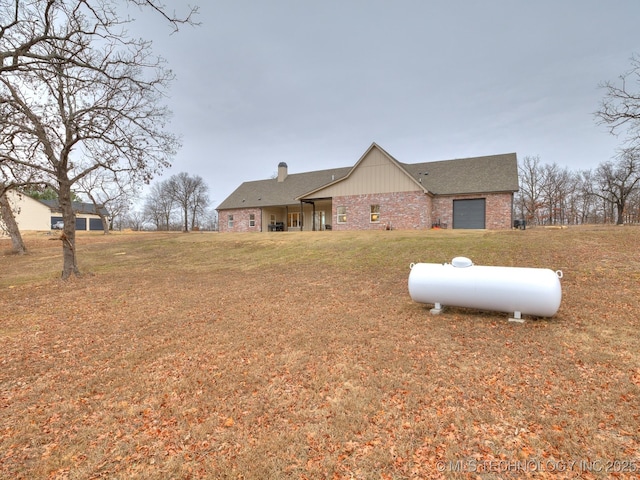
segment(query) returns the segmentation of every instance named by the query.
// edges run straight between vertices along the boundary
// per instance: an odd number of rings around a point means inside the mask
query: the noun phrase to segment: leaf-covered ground
[[[78,255],[83,277],[64,282],[58,279],[62,260],[59,242],[34,234],[25,236],[30,255],[10,256],[8,239],[0,242],[0,478],[50,479],[163,479],[232,478],[236,479],[569,478],[640,478],[640,227],[584,227],[554,230],[532,229],[524,231],[328,232],[243,234],[203,234],[119,233],[107,236],[88,234],[78,237]],[[524,325],[507,322],[508,314],[452,308],[437,316],[408,296],[407,283],[410,262],[445,262],[460,254],[472,258],[476,264],[539,267],[563,271],[563,302],[553,319],[526,318]]]

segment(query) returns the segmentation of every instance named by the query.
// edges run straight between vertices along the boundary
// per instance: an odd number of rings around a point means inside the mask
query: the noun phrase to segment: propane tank
[[[414,301],[422,303],[431,303],[436,306],[430,311],[434,314],[440,313],[444,305],[505,312],[513,312],[513,316],[510,320],[521,321],[521,314],[543,317],[552,317],[559,309],[562,295],[560,281],[563,272],[548,269],[515,267],[481,266],[474,265],[472,261],[465,257],[456,257],[449,263],[442,264],[424,263],[411,264],[411,268],[408,281],[409,294]]]

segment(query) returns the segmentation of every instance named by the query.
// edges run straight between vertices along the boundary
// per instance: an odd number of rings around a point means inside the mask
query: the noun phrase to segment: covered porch
[[[323,198],[321,199],[306,199],[298,203],[281,206],[264,207],[262,210],[262,231],[323,231],[332,229],[332,198]]]

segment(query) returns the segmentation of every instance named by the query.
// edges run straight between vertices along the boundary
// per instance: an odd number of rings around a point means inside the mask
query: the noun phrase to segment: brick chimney
[[[278,172],[277,181],[279,182],[283,182],[287,176],[288,174],[288,167],[286,163],[281,161],[278,165]]]

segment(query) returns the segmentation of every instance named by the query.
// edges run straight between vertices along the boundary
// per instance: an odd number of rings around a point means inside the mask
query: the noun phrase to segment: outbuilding
[[[6,193],[20,231],[49,231],[59,221],[63,220],[61,211],[57,200],[39,200],[14,190],[11,190]],[[102,222],[99,214],[94,205],[90,203],[78,202],[73,202],[72,207],[76,217],[76,231],[99,231],[103,230]],[[110,213],[103,207],[99,207],[103,215],[108,218]]]

